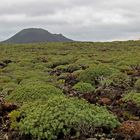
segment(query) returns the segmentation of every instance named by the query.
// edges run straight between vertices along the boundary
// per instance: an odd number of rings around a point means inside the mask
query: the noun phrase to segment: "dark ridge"
[[[43,29],[39,28],[27,28],[29,29],[24,29],[16,34],[10,38],[2,42],[3,43],[20,43],[18,44],[23,43],[36,43],[51,42],[71,42],[74,40],[69,39],[61,34],[53,34]]]

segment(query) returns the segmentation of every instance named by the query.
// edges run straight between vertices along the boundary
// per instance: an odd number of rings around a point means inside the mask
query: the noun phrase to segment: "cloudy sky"
[[[102,41],[119,40],[136,39],[140,39],[140,0],[0,0],[0,40],[6,39],[22,29],[32,27],[43,28],[53,33],[61,33],[70,38],[75,40],[88,41]]]

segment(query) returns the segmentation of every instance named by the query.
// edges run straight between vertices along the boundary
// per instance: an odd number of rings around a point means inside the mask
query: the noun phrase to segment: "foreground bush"
[[[61,136],[61,138],[67,136],[73,135],[78,137],[80,135],[87,135],[91,133],[95,133],[94,131],[96,127],[105,127],[109,129],[113,129],[119,125],[119,123],[114,115],[110,114],[107,110],[107,109],[93,105],[88,104],[85,100],[80,100],[76,98],[70,98],[62,96],[53,96],[55,97],[51,98],[46,102],[39,101],[28,104],[24,104],[17,113],[13,112],[13,114],[17,114],[18,118],[20,113],[20,115],[21,120],[17,123],[13,117],[12,118],[13,122],[22,133],[25,134],[31,135],[39,139],[47,139],[49,140],[56,139]],[[12,114],[12,112],[10,116],[14,116]]]
[[[128,94],[123,97],[123,100],[126,102],[131,101],[139,106],[140,106],[140,93],[139,93],[132,92]]]
[[[81,93],[90,92],[91,92],[95,91],[95,87],[93,87],[90,83],[78,82],[77,84],[73,86],[73,89]]]
[[[41,84],[37,83],[39,84],[24,85],[20,86],[15,90],[8,96],[7,95],[6,100],[17,103],[21,103],[25,102],[34,101],[39,99],[44,100],[48,99],[50,96],[58,94],[60,95],[63,94],[61,90],[51,85],[42,84],[40,83]]]

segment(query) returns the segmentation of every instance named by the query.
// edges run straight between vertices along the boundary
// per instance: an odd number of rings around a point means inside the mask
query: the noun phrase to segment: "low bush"
[[[95,91],[95,87],[93,87],[90,83],[78,82],[77,84],[73,86],[73,89],[81,93],[94,92]]]
[[[69,74],[70,73],[63,73],[59,76],[58,77],[57,79],[59,80],[60,79],[66,79]]]
[[[138,91],[140,91],[140,79],[138,79],[135,84],[135,89]]]
[[[7,76],[0,76],[0,84],[4,84],[10,82],[11,82],[11,78]]]
[[[98,65],[94,67],[91,67],[80,73],[79,78],[79,80],[85,82],[89,83],[94,84],[97,82],[97,83],[104,77],[111,75],[113,73],[114,69],[112,69],[108,66],[102,65]]]
[[[96,127],[105,127],[109,129],[113,129],[119,125],[119,123],[115,116],[109,112],[104,107],[100,107],[93,105],[88,104],[85,100],[80,100],[76,98],[70,98],[63,96],[53,96],[55,97],[51,98],[46,102],[38,101],[31,103],[25,104],[19,109],[21,121],[15,122],[16,119],[13,118],[14,115],[18,117],[19,117],[19,113],[18,112],[13,115],[12,114],[13,125],[15,128],[15,124],[18,129],[24,134],[32,135],[34,137],[40,139],[46,139],[50,140],[54,139],[63,138],[63,137],[72,135],[73,136],[85,135],[86,136],[90,134],[91,133],[95,133],[94,131]]]
[[[89,65],[93,65],[93,61],[90,61],[92,60],[87,57],[79,56],[79,58],[75,63],[79,65],[81,65],[85,67],[88,67]]]
[[[28,85],[39,84],[43,83],[41,84],[45,84],[45,81],[42,80],[37,77],[38,78],[34,77],[33,78],[25,79],[20,82],[20,85]]]
[[[14,81],[19,84],[22,80],[27,78],[27,76],[28,72],[23,70],[14,70],[16,71],[12,72],[11,76]]]
[[[36,83],[34,84],[26,85],[22,85],[17,88],[8,96],[6,96],[6,100],[17,103],[21,103],[25,102],[34,101],[39,99],[42,100],[46,100],[53,95],[59,94],[59,95],[63,94],[61,90],[51,85],[48,85],[40,83]]]
[[[81,67],[79,65],[75,64],[70,64],[68,65],[59,65],[57,68],[56,66],[56,70],[64,72],[68,72],[71,73],[75,71],[80,69]]]
[[[50,68],[54,68],[60,65],[67,65],[74,62],[75,60],[75,58],[67,56],[68,57],[61,58],[54,60],[52,60],[52,62],[47,63],[47,67]]]
[[[75,64],[71,64],[67,66],[66,71],[66,72],[70,72],[71,73],[75,71],[80,70],[81,67],[79,65]]]
[[[10,82],[8,83],[3,86],[2,87],[2,92],[0,94],[1,95],[5,96],[8,95],[18,87],[18,85],[17,84],[13,82]]]
[[[107,86],[111,86],[121,88],[125,88],[129,87],[130,83],[130,78],[126,75],[128,74],[122,73],[115,73],[113,74],[106,79],[102,81],[104,82],[101,82]]]
[[[139,106],[140,106],[140,93],[131,92],[129,93],[123,97],[123,101],[127,102],[130,101],[131,101]]]
[[[85,70],[80,69],[80,70],[75,71],[72,73],[78,77],[79,77],[79,75]]]

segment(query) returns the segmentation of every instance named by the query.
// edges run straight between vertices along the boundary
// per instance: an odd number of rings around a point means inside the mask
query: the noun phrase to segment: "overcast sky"
[[[119,40],[136,39],[140,39],[140,0],[0,0],[0,40],[6,39],[17,32],[25,28],[35,27],[39,28],[43,28],[53,33],[61,33],[66,36],[70,38],[75,40],[88,41],[102,41]]]

